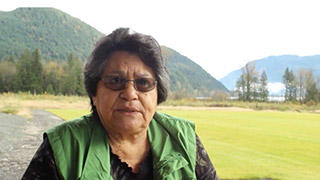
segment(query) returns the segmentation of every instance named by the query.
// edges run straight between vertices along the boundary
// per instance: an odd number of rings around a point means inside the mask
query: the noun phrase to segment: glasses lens
[[[113,90],[120,90],[125,88],[126,81],[125,79],[118,76],[105,76],[107,77],[103,77],[102,80],[103,81],[105,86],[110,89]]]
[[[149,78],[138,78],[140,79],[136,79],[134,80],[135,86],[135,87],[138,91],[145,92],[150,91],[154,89],[157,81],[153,80],[155,79]]]
[[[156,84],[157,84],[157,81],[151,78],[140,78],[133,80],[127,80],[121,77],[117,76],[104,76],[106,77],[102,77],[101,79],[106,87],[112,90],[116,90],[114,91],[125,89],[126,83],[128,81],[133,81],[134,85],[134,88],[138,91],[142,92],[146,92],[150,91],[154,89]]]

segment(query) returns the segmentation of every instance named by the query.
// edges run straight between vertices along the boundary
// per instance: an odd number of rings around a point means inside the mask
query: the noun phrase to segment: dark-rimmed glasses
[[[153,90],[157,84],[157,82],[155,79],[151,78],[147,78],[143,77],[132,80],[128,80],[119,76],[103,76],[105,77],[101,77],[101,81],[103,82],[104,86],[114,91],[116,91],[125,89],[126,85],[127,82],[132,81],[134,86],[135,90],[142,92],[147,92]]]

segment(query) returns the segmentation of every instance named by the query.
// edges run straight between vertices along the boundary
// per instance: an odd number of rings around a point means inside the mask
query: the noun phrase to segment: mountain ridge
[[[2,11],[0,13],[0,35],[2,43],[0,43],[0,59],[6,55],[11,54],[17,57],[27,48],[37,48],[41,49],[43,59],[47,60],[50,59],[67,59],[69,53],[72,53],[83,60],[87,58],[82,54],[89,54],[95,43],[99,39],[103,36],[103,34],[79,19],[71,16],[55,8],[18,8],[13,11],[6,12]],[[82,44],[91,44],[84,46]]]
[[[194,91],[200,90],[205,88],[210,91],[214,89],[217,91],[228,91],[226,87],[220,82],[213,77],[207,72],[199,65],[187,57],[182,55],[176,51],[172,49],[162,45],[163,57],[166,58],[168,69],[172,70],[169,73],[171,82],[170,83],[174,90],[179,90],[179,86],[173,86],[179,82],[181,87],[183,85],[184,89],[189,92]],[[182,71],[184,74],[179,76]],[[190,80],[195,83],[189,83]]]
[[[268,56],[268,57],[248,62],[250,63],[254,63],[256,67],[256,71],[260,74],[264,71],[266,72],[268,78],[268,82],[273,83],[282,83],[282,77],[284,73],[286,68],[288,68],[296,73],[301,67],[308,70],[312,69],[315,75],[320,75],[320,55],[305,56],[291,55],[282,55],[278,56]],[[227,75],[219,80],[230,90],[234,89],[237,80],[242,73],[241,68],[231,72]]]
[[[32,50],[36,48],[40,49],[43,61],[58,60],[63,61],[67,60],[70,53],[84,61],[85,61],[91,52],[95,44],[104,34],[77,18],[71,16],[57,9],[51,8],[20,8],[8,12],[0,11],[0,60],[11,55],[18,57],[24,50],[28,48]],[[164,58],[167,59],[169,72],[171,79],[171,89],[176,91],[185,90],[189,93],[196,91],[228,91],[224,86],[201,67],[190,59],[180,54],[174,50],[163,46],[164,53],[163,54]]]

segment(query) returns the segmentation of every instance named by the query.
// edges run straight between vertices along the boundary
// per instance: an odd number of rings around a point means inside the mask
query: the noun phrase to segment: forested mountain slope
[[[69,15],[59,10],[52,8],[19,8],[10,12],[0,12],[0,60],[5,56],[12,55],[17,57],[27,48],[33,49],[38,48],[41,50],[42,58],[46,60],[58,59],[59,60],[66,60],[71,52],[72,53],[82,59],[86,59],[88,55],[91,51],[95,43],[103,34],[80,20]]]
[[[201,92],[199,96],[206,91],[228,91],[224,85],[213,77],[208,73],[200,66],[188,58],[169,48],[162,46],[163,56],[167,61],[168,68],[170,73],[171,84],[172,90],[176,91],[177,90],[184,90],[188,92],[194,93]]]
[[[84,63],[91,52],[95,44],[104,34],[78,19],[71,16],[59,10],[52,8],[19,8],[10,12],[0,12],[0,61],[6,59],[19,59],[26,49],[33,51],[37,48],[40,50],[41,60],[44,64],[51,61],[67,62],[70,54]],[[195,96],[208,96],[211,91],[222,91],[227,92],[227,89],[219,82],[193,61],[173,50],[163,46],[163,57],[167,60],[171,81],[170,91],[175,91],[181,94]]]

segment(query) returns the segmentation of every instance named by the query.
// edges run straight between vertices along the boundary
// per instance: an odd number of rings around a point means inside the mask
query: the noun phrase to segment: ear
[[[93,96],[92,99],[93,105],[96,106],[96,98],[97,100],[96,96]]]

